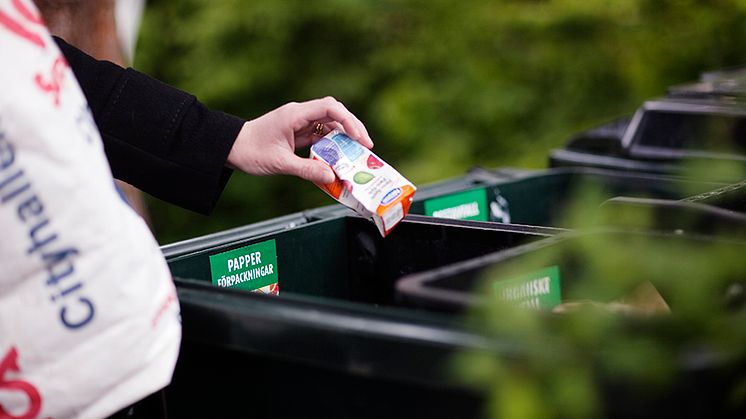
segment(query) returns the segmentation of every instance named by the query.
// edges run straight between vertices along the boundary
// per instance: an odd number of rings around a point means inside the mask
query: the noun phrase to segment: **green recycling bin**
[[[478,417],[482,397],[451,379],[446,368],[451,355],[462,348],[487,348],[493,344],[471,331],[457,318],[397,306],[394,294],[395,280],[404,275],[504,249],[559,233],[558,229],[408,216],[388,237],[382,238],[372,223],[359,217],[345,216],[309,222],[292,228],[201,246],[197,238],[185,246],[174,245],[164,250],[176,283],[183,317],[183,343],[174,378],[165,392],[169,415],[177,417],[222,417],[245,416],[268,417]],[[262,295],[248,290],[279,291],[279,296]]]
[[[724,185],[716,182],[703,182],[643,173],[635,173],[589,168],[557,168],[545,170],[500,169],[493,171],[496,177],[477,187],[417,200],[412,205],[410,213],[485,221],[570,228],[574,226],[562,225],[563,217],[568,206],[583,188],[592,187],[600,191],[599,200],[590,204],[600,206],[606,200],[616,196],[641,197],[661,199],[682,199],[694,194],[711,191]]]
[[[743,105],[743,89],[737,101],[731,96],[712,93],[700,96],[683,94],[688,90],[685,88],[671,97],[646,101],[631,118],[624,118],[581,133],[572,138],[564,148],[554,150],[550,153],[549,162],[550,167],[589,167],[662,174],[687,174],[682,172],[685,163],[696,163],[710,167],[721,164],[728,164],[742,169],[746,160],[746,109]],[[732,172],[710,171],[698,171],[696,175],[716,181],[731,182],[740,181],[739,176],[733,177]],[[742,80],[740,90],[744,87]]]
[[[638,387],[599,370],[599,382],[605,389],[603,402],[606,415],[612,417],[742,417],[746,412],[746,401],[737,391],[746,373],[746,350],[738,345],[681,339],[682,325],[670,329],[671,321],[687,306],[701,303],[700,295],[711,296],[712,306],[724,311],[717,320],[728,342],[744,334],[743,323],[738,321],[746,307],[745,261],[741,256],[746,248],[746,241],[709,236],[612,230],[570,232],[521,246],[403,277],[396,284],[398,302],[415,308],[446,313],[462,312],[485,308],[487,304],[511,304],[527,310],[539,310],[545,320],[559,324],[567,310],[584,309],[586,315],[613,314],[628,316],[628,333],[651,332],[664,341],[684,342],[675,347],[673,379],[664,390],[651,395],[645,386]],[[589,271],[588,249],[604,248],[611,242],[616,250],[624,249],[625,255],[599,275],[600,270]],[[690,270],[698,274],[698,292],[691,295],[682,282],[693,275],[677,275]],[[673,250],[688,249],[689,258]],[[664,271],[660,266],[677,267]],[[729,255],[726,260],[717,259],[724,254]],[[645,264],[639,264],[641,258],[648,258]],[[711,281],[718,286],[703,286]],[[648,335],[646,345],[653,344]],[[637,264],[646,269],[634,269]],[[583,287],[577,286],[582,277]]]

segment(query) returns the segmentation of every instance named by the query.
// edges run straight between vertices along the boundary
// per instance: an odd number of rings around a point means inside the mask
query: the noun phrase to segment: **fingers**
[[[324,126],[325,126],[324,133],[322,136],[327,134],[332,131],[337,130],[344,131],[344,127],[340,123],[335,121],[330,121],[332,122],[325,123]],[[321,137],[320,135],[319,138]]]
[[[327,184],[333,182],[336,176],[329,165],[320,161],[306,158],[302,158],[294,155],[286,161],[286,167],[284,171],[288,174],[292,175],[320,184]]]
[[[317,99],[305,102],[291,104],[295,109],[295,121],[294,128],[296,132],[306,127],[314,124],[318,122],[336,122],[340,124],[348,135],[359,142],[364,146],[369,148],[373,147],[373,142],[368,133],[363,123],[348,110],[342,103],[331,97],[326,97],[321,99]]]
[[[319,141],[322,137],[335,130],[345,131],[342,125],[335,121],[318,121],[324,125],[321,133],[316,134],[314,127],[309,128],[308,132],[301,134],[296,135],[296,146],[301,148],[314,144]]]
[[[314,121],[311,125],[304,129],[296,133],[296,135],[307,136],[311,136],[322,137],[326,135],[330,132],[336,129],[337,130],[345,131],[343,125],[336,121],[330,118],[324,118],[319,120]]]
[[[345,131],[342,124],[333,120],[329,119],[327,120],[323,120],[316,122],[322,124],[321,132],[317,132],[314,128],[313,134],[317,137],[322,137],[335,130]]]

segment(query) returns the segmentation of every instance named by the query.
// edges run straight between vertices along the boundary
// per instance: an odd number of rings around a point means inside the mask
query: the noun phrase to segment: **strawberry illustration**
[[[382,167],[383,167],[383,162],[375,156],[371,154],[368,158],[367,160],[367,164],[368,168],[373,169],[378,169]]]

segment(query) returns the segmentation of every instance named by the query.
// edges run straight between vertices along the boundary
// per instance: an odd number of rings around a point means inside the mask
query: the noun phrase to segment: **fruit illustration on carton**
[[[361,215],[372,220],[378,228],[382,236],[386,236],[408,213],[416,187],[393,168],[373,153],[340,131],[336,130],[326,135],[311,147],[311,158],[325,162],[333,169],[337,179],[332,183],[318,186],[339,202],[351,208]]]

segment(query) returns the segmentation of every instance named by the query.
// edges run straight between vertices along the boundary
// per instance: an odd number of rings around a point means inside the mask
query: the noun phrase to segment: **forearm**
[[[209,110],[192,95],[169,86],[132,69],[125,69],[105,61],[98,61],[56,38],[58,44],[73,70],[87,99],[102,136],[107,154],[114,176],[134,185],[157,197],[187,208],[205,213],[211,210],[230,176],[231,171],[225,168],[226,159],[236,138],[244,123],[242,119],[221,112]]]

